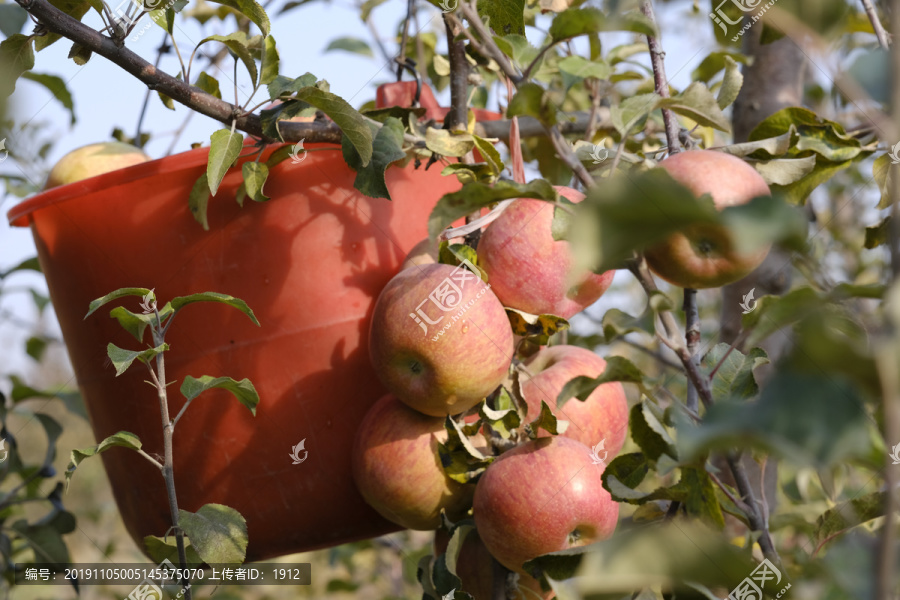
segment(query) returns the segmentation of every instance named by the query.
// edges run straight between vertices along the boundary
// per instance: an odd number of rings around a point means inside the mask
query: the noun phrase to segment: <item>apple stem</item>
[[[695,365],[698,363],[697,348],[701,339],[699,312],[697,304],[697,292],[695,289],[685,288],[684,293],[683,310],[685,314],[686,321],[685,328],[685,338],[690,359]],[[697,387],[689,380],[687,391],[687,398],[686,402],[689,409],[696,412],[699,407]]]

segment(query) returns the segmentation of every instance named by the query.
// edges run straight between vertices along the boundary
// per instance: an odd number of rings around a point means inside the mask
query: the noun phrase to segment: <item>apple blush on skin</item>
[[[528,407],[528,421],[537,417],[543,400],[559,418],[569,421],[569,426],[562,435],[592,447],[603,441],[609,461],[620,452],[627,436],[629,411],[624,388],[620,382],[608,382],[598,386],[583,402],[573,397],[558,408],[557,399],[565,384],[576,377],[583,376],[594,378],[602,374],[606,367],[606,361],[587,349],[566,345],[558,345],[543,348],[525,362],[524,366],[529,375],[521,375],[519,381],[520,389]],[[538,436],[545,437],[551,435],[542,429]]]
[[[527,442],[503,454],[488,467],[477,483],[473,505],[475,525],[487,549],[501,564],[518,573],[525,574],[523,563],[545,554],[589,544],[609,538],[615,530],[619,507],[602,485],[603,463],[595,464],[590,448],[579,442],[562,436],[556,436]]]
[[[567,319],[594,303],[609,287],[614,276],[614,270],[595,275],[589,271],[576,272],[570,243],[553,239],[551,227],[555,206],[545,201],[520,198],[511,203],[498,218],[485,229],[478,244],[479,267],[484,269],[496,295],[505,306],[532,314],[552,314]],[[555,190],[575,204],[584,199],[584,195],[577,190],[556,186]]]
[[[488,285],[468,269],[442,264],[426,264],[402,271],[387,284],[375,302],[369,336],[369,353],[372,364],[385,387],[410,407],[426,415],[441,417],[465,412],[490,394],[505,379],[514,353],[513,336],[505,310]]]
[[[702,225],[674,234],[660,244],[647,249],[644,254],[649,268],[657,275],[671,284],[684,288],[701,289],[720,287],[741,279],[758,267],[765,259],[771,247],[767,245],[747,254],[737,253],[730,230],[720,225]],[[672,155],[659,163],[670,176],[697,196],[710,194],[717,209],[745,204],[755,197],[770,195],[770,189],[761,175],[751,166],[739,158],[722,152],[706,150],[691,150]]]
[[[388,394],[375,403],[367,413],[358,430],[351,456],[352,473],[355,484],[366,502],[385,518],[406,528],[417,530],[432,530],[440,526],[440,513],[443,508],[453,520],[459,518],[470,508],[474,489],[474,484],[461,484],[447,477],[438,459],[437,444],[446,440],[447,435],[443,418],[426,416],[408,407],[392,395]]]

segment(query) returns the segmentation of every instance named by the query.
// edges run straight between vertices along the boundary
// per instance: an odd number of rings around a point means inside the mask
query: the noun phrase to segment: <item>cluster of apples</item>
[[[380,514],[403,527],[420,530],[439,529],[443,510],[452,521],[473,514],[476,531],[465,541],[458,569],[464,588],[477,598],[490,596],[489,556],[521,576],[520,585],[548,598],[522,565],[537,556],[605,539],[614,532],[619,508],[602,485],[603,459],[610,460],[621,450],[627,433],[628,407],[621,383],[603,383],[584,402],[573,399],[560,407],[556,400],[565,383],[579,376],[596,377],[605,370],[605,361],[586,349],[562,345],[543,348],[518,363],[518,391],[529,421],[540,414],[543,402],[570,426],[558,437],[543,432],[519,436],[523,442],[497,456],[473,483],[461,483],[447,476],[437,447],[448,439],[445,418],[462,414],[464,424],[478,419],[472,409],[502,385],[510,386],[517,345],[504,306],[532,314],[553,314],[568,319],[597,300],[610,286],[614,273],[577,272],[568,242],[552,238],[553,206],[539,200],[517,199],[482,233],[474,269],[438,263],[436,245],[426,240],[419,244],[379,296],[373,312],[368,349],[372,363],[390,393],[378,401],[363,419],[353,450],[353,478],[362,495]],[[748,256],[735,252],[728,230],[721,226],[677,233],[645,254],[651,269],[669,282],[686,287],[717,287],[743,277],[765,259],[767,248]],[[770,192],[763,178],[744,161],[719,152],[691,151],[672,156],[660,164],[673,178],[699,196],[709,192],[717,208],[740,204]],[[485,425],[467,442],[486,455],[503,444],[489,444],[490,428]],[[559,193],[576,204],[584,198],[580,191],[557,187]],[[446,534],[439,530],[434,549],[441,553],[447,544]]]

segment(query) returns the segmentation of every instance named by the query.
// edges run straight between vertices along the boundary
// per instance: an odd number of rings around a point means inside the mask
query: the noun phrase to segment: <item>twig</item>
[[[596,186],[596,182],[581,162],[574,153],[568,142],[563,136],[559,129],[555,126],[545,126],[551,141],[559,157],[571,168],[573,172],[586,189],[590,189]]]
[[[718,477],[715,473],[709,472],[708,473],[711,479],[733,503],[748,516],[751,511],[750,507],[741,499],[736,497]]]
[[[757,531],[761,534],[758,542],[764,555],[780,567],[781,561],[768,529],[768,524],[763,517],[759,503],[756,499],[749,478],[739,455],[729,452],[726,458],[735,480],[737,489],[749,509],[747,513],[749,523],[753,531]]]
[[[731,344],[729,348],[719,361],[710,372],[709,377],[711,380],[715,375],[715,374],[719,369],[734,349],[740,345],[749,332],[745,331],[741,331],[739,334]]]
[[[683,294],[683,309],[686,321],[685,326],[685,338],[688,352],[691,361],[696,365],[698,361],[697,350],[701,337],[699,313],[697,303],[697,292],[695,289],[685,288]],[[696,387],[689,380],[686,402],[688,407],[694,411],[698,410],[698,395]]]
[[[465,130],[467,123],[468,78],[469,72],[468,60],[465,51],[465,42],[461,40],[455,41],[456,37],[462,28],[458,20],[454,21],[448,18],[448,13],[443,13],[448,46],[448,58],[450,65],[450,81],[451,109],[444,119],[444,128],[450,130],[460,129]],[[413,0],[409,0],[411,5]]]
[[[145,94],[137,125],[134,145],[139,148],[143,148],[143,143],[141,137],[142,124],[146,114],[151,94],[151,90],[148,88]],[[160,46],[154,66],[154,68],[158,68],[162,58],[168,51],[169,47],[167,43],[168,36],[168,32],[165,32]]]
[[[874,6],[870,0],[860,0],[872,25],[875,34],[882,48],[887,50],[889,47],[889,42],[888,35],[881,23]]]
[[[406,58],[406,50],[409,37],[409,26],[413,10],[414,10],[415,0],[408,0],[407,5],[407,14],[403,24],[402,37],[398,55],[401,64],[398,64],[397,69],[397,81],[401,81],[404,67],[403,62]],[[448,38],[448,42],[452,41],[452,38]]]
[[[649,35],[647,37],[654,77],[656,93],[663,98],[669,98],[669,88],[664,65],[664,58],[665,54],[657,37]],[[678,140],[679,126],[672,110],[662,109],[663,120],[665,125],[668,149],[670,154],[680,152],[681,148]],[[640,10],[652,23],[656,24],[653,7],[652,0],[642,0]]]
[[[476,48],[479,46],[485,51],[485,56],[492,57],[504,73],[513,83],[517,85],[522,81],[522,77],[518,74],[505,55],[494,42],[493,37],[484,25],[475,8],[464,0],[459,0],[459,8],[463,13],[470,25],[478,34],[481,39],[481,43]],[[470,41],[475,41],[467,32],[466,34]]]
[[[600,81],[594,78],[591,78],[587,80],[590,90],[591,108],[588,117],[588,121],[583,139],[588,142],[591,142],[596,131],[598,115],[602,98],[600,92]]]

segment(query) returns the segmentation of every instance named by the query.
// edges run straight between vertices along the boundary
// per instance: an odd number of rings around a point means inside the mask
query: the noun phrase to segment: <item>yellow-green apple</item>
[[[484,269],[495,293],[504,306],[533,314],[553,314],[567,319],[595,302],[610,287],[615,271],[598,274],[576,268],[570,245],[567,241],[557,241],[553,239],[551,228],[555,206],[545,201],[520,198],[511,203],[500,216],[484,230],[478,246],[479,267]],[[584,199],[583,193],[566,187],[556,187],[557,191],[564,197],[576,203]]]
[[[494,560],[475,530],[470,530],[466,536],[461,547],[456,566],[456,573],[461,581],[461,590],[467,592],[477,600],[490,600],[494,597],[493,592],[494,579],[498,576],[502,577],[509,572],[498,564],[499,574],[494,573]],[[528,575],[519,574],[516,582],[517,586],[512,596],[503,596],[512,600],[549,600],[555,597],[555,591],[542,592],[539,581]],[[448,533],[442,529],[435,531],[434,550],[436,557],[446,552],[450,538]]]
[[[111,141],[88,145],[69,152],[58,161],[50,172],[44,190],[72,183],[137,164],[153,160],[136,146],[116,141]]]
[[[369,338],[369,354],[376,372],[389,391],[412,408],[426,415],[443,416],[465,412],[489,394],[506,378],[513,354],[513,335],[504,309],[488,285],[469,269],[442,264],[429,264],[399,272],[384,288],[375,304]]]
[[[529,419],[537,418],[543,400],[557,416],[571,422],[563,435],[579,441],[588,446],[594,447],[603,442],[604,457],[608,454],[610,460],[620,451],[627,436],[628,416],[628,407],[623,385],[618,382],[608,382],[599,386],[583,401],[573,398],[558,406],[557,399],[564,385],[578,376],[597,377],[606,369],[606,361],[592,352],[583,348],[565,345],[544,347],[525,363],[526,374],[519,375],[520,388],[528,407]],[[542,430],[539,436],[551,435]]]
[[[528,575],[522,566],[525,562],[542,555],[600,541],[612,535],[618,518],[618,506],[603,487],[601,477],[605,465],[593,459],[591,449],[576,440],[560,436],[528,441],[503,454],[488,467],[477,483],[473,505],[475,524],[481,538],[488,550],[502,564],[511,570]]]
[[[738,252],[729,229],[720,225],[702,225],[674,234],[663,242],[646,250],[645,257],[651,270],[669,283],[685,288],[704,289],[724,286],[746,276],[763,262],[769,251],[768,245],[746,254]],[[698,196],[710,194],[717,209],[745,204],[754,197],[770,194],[770,189],[761,175],[751,166],[737,157],[721,152],[706,150],[691,150],[672,155],[659,164],[670,176]]]
[[[384,396],[370,408],[359,427],[352,453],[352,472],[355,483],[363,498],[384,517],[408,529],[423,530],[436,529],[440,524],[440,510],[445,509],[451,518],[457,519],[471,507],[474,484],[461,484],[447,477],[442,468],[437,450],[437,444],[447,439],[443,418],[427,416],[411,409],[390,394]]]

